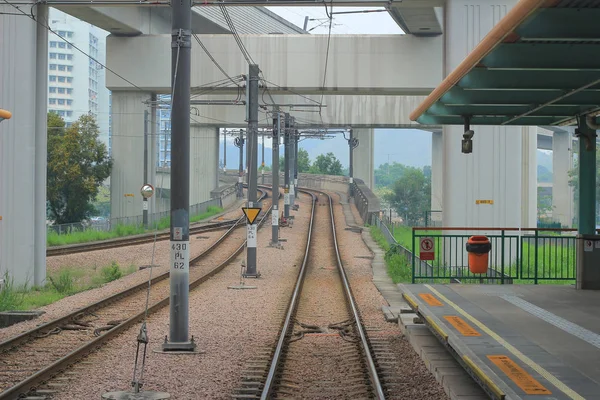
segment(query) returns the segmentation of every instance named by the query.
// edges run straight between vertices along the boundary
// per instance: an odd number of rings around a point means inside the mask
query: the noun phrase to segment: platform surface
[[[399,288],[410,305],[424,320],[427,325],[493,398],[520,399],[583,399],[600,400],[600,291],[582,291],[566,285],[513,285],[399,284]]]

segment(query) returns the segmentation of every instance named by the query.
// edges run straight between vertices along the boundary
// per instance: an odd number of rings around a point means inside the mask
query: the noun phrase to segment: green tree
[[[400,163],[394,162],[390,164],[387,163],[380,165],[380,167],[375,170],[375,182],[376,186],[381,187],[390,187],[399,179],[403,176],[406,171],[408,167]]]
[[[325,155],[319,155],[314,162],[310,168],[310,173],[316,174],[331,175],[343,175],[343,168],[341,163],[335,156],[331,151]]]
[[[304,149],[303,149],[298,148],[298,172],[302,173],[306,173],[309,172],[311,165],[309,156],[308,152]]]
[[[392,191],[385,194],[384,198],[397,212],[401,216],[405,219],[405,223],[411,225],[418,225],[419,221],[424,217],[425,212],[431,209],[431,180],[427,178],[423,170],[412,167],[406,167],[406,170],[402,177],[395,182],[392,187]]]
[[[51,216],[57,224],[82,221],[95,212],[93,202],[97,196],[102,182],[110,176],[112,161],[109,156],[105,145],[98,140],[99,129],[94,117],[90,114],[82,116],[67,129],[62,118],[55,114],[48,113],[48,168],[47,197]]]

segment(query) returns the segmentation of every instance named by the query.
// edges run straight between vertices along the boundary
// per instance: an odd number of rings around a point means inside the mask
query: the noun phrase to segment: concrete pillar
[[[537,127],[523,127],[521,135],[522,139],[521,154],[521,221],[519,226],[523,228],[533,228],[537,227],[537,131]]]
[[[35,115],[36,120],[35,149],[35,211],[34,220],[35,236],[34,247],[35,251],[34,262],[34,285],[41,286],[45,283],[46,275],[46,245],[47,241],[46,222],[46,211],[47,163],[47,137],[48,73],[48,30],[44,27],[48,25],[48,5],[38,5],[36,9],[37,19],[41,23],[36,26],[37,31],[36,36],[36,82]]]
[[[531,174],[532,165],[522,166],[521,161],[527,162],[537,145],[536,140],[531,140],[531,132],[520,127],[488,126],[471,126],[475,133],[473,140],[473,153],[464,155],[461,151],[462,126],[444,126],[443,131],[443,149],[445,158],[443,164],[443,226],[500,227],[508,226],[516,227],[531,223],[536,214],[534,201],[537,185]],[[516,2],[516,0],[480,0],[476,2],[469,0],[448,0],[446,8],[445,65],[445,73],[450,73],[484,37],[495,24],[499,22]],[[494,204],[476,204],[476,200],[493,200]],[[522,181],[527,181],[526,187],[522,187]],[[522,212],[522,207],[527,209]]]
[[[570,132],[554,132],[552,139],[553,161],[552,207],[553,206],[552,214],[555,221],[560,221],[561,225],[571,227],[573,223],[573,189],[569,184],[569,177],[568,173],[572,168],[572,138]]]
[[[374,173],[374,129],[357,129],[353,128],[353,136],[359,140],[359,144],[357,148],[354,149],[353,172],[354,178],[362,179],[369,188],[373,189],[375,184]]]
[[[141,216],[142,212],[142,200],[140,189],[143,183],[144,125],[144,111],[148,106],[143,103],[151,99],[150,93],[136,92],[128,92],[112,91],[112,148],[113,166],[111,176],[111,220],[127,217]],[[149,173],[150,184],[159,187]]]
[[[218,186],[218,180],[217,178],[219,157],[218,152],[219,141],[218,134],[214,127],[206,127],[198,125],[192,125],[190,128],[190,206],[210,199],[210,192]],[[175,153],[171,157],[178,157]]]
[[[445,158],[444,155],[444,148],[443,135],[441,131],[436,132],[432,132],[432,166],[431,170],[432,174],[431,181],[431,209],[435,211],[439,211],[443,210],[443,202],[444,162]],[[431,218],[432,222],[435,221],[435,223],[441,225],[442,217],[441,213],[432,213]]]
[[[12,119],[0,123],[0,217],[0,279],[7,271],[16,285],[44,283],[45,275],[45,266],[41,264],[35,269],[35,262],[40,254],[45,254],[45,236],[35,234],[36,230],[45,230],[45,203],[43,213],[38,210],[40,198],[45,191],[36,190],[36,183],[40,184],[42,180],[41,169],[46,161],[46,148],[35,148],[45,138],[47,105],[40,100],[34,101],[39,92],[44,94],[47,89],[47,70],[44,71],[46,79],[36,79],[37,64],[46,65],[47,61],[43,55],[43,48],[37,51],[36,40],[43,35],[37,23],[29,18],[19,15],[19,11],[7,4],[0,4],[0,89],[0,105],[13,113]],[[34,12],[39,12],[40,8],[35,7]]]

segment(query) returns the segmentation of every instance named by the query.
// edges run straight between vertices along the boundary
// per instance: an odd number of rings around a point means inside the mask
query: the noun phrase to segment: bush
[[[71,294],[75,292],[75,278],[70,270],[66,269],[62,269],[59,274],[58,277],[54,278],[52,276],[48,276],[49,281],[56,291],[61,294]]]
[[[0,289],[0,311],[6,311],[18,309],[23,301],[23,294],[17,291],[14,286],[13,279],[8,277],[10,276],[6,272],[3,278],[4,281]]]
[[[114,261],[113,261],[111,265],[103,267],[101,271],[102,277],[105,283],[106,283],[119,279],[123,276],[123,274],[118,264]]]

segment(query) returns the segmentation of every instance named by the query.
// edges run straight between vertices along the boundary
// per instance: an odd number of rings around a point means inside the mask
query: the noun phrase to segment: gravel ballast
[[[362,239],[361,234],[343,229],[347,226],[338,194],[331,193],[335,205],[334,210],[338,239],[342,261],[348,275],[355,300],[360,308],[363,322],[367,329],[369,338],[387,342],[391,351],[396,361],[393,374],[398,383],[393,394],[393,398],[410,399],[445,400],[448,398],[443,389],[427,369],[419,355],[415,352],[409,342],[402,334],[398,325],[386,322],[380,307],[389,305],[372,282],[371,252]],[[355,206],[350,204],[357,225],[362,223]]]
[[[160,347],[169,331],[169,311],[168,307],[150,316],[148,326],[150,340],[146,365],[144,390],[168,391],[173,399],[227,399],[238,385],[249,360],[276,340],[280,323],[282,304],[287,304],[304,252],[310,205],[309,196],[303,195],[298,199],[300,210],[291,214],[296,216],[292,228],[281,228],[280,237],[286,239],[283,250],[268,247],[271,236],[269,222],[258,233],[258,269],[263,276],[259,279],[247,279],[245,283],[259,288],[235,291],[226,287],[240,283],[240,264],[245,255],[237,258],[231,265],[190,293],[190,332],[202,354],[170,355],[154,353]],[[370,260],[371,253],[359,234],[343,229],[347,226],[337,194],[333,194],[334,210],[341,255],[369,337],[386,340],[392,350],[391,354],[398,360],[395,372],[401,382],[394,397],[409,399],[448,399],[443,390],[404,337],[397,325],[385,322],[381,309],[386,302],[373,284]],[[66,383],[53,398],[59,399],[99,399],[104,392],[130,389],[139,324],[116,338],[86,359],[87,363],[78,365]],[[47,313],[43,318],[55,317],[104,297],[132,284],[135,280],[146,281],[148,272],[143,270],[94,290],[78,294],[46,307]],[[0,330],[0,338],[10,336],[40,323],[40,319]],[[154,270],[154,274],[165,271],[169,255],[168,242],[163,242],[166,247],[160,252],[164,258],[156,261],[161,267]],[[139,259],[123,254],[124,259],[144,265],[149,262],[142,251],[138,254]],[[311,251],[317,252],[326,251],[325,247],[317,244]],[[198,239],[206,245],[212,243],[213,239]],[[220,231],[201,235],[221,235]],[[352,206],[353,216],[358,217],[356,209]],[[116,248],[97,252],[115,252]]]
[[[97,288],[78,293],[60,300],[38,309],[46,313],[35,319],[19,323],[0,330],[0,341],[5,340],[35,327],[41,324],[60,317],[138,284],[148,280],[150,269],[144,269],[103,285]],[[64,266],[80,269],[88,269],[90,274],[96,269],[109,265],[114,261],[124,267],[131,265],[139,266],[150,265],[152,260],[153,243],[145,244],[59,256],[47,257],[47,267],[49,276]],[[156,246],[152,276],[156,276],[167,271],[167,265],[169,261],[169,241],[157,241]],[[203,233],[190,238],[192,248],[191,255],[198,254],[210,246],[226,231],[225,230]],[[241,210],[232,210],[221,217],[227,219],[239,217]]]
[[[300,209],[296,214],[293,228],[282,228],[280,236],[286,239],[284,251],[267,247],[271,237],[271,232],[268,224],[259,231],[258,271],[263,275],[260,279],[246,279],[246,285],[257,285],[258,289],[236,290],[226,288],[240,283],[240,259],[190,293],[190,332],[203,354],[168,355],[154,353],[153,350],[159,349],[169,328],[169,311],[166,307],[148,319],[149,342],[145,376],[146,383],[144,389],[169,392],[174,399],[229,398],[241,375],[247,360],[256,355],[259,348],[269,345],[276,339],[278,329],[267,329],[278,325],[273,316],[277,314],[277,307],[286,300],[298,273],[297,261],[303,256],[310,205],[309,196],[303,196],[299,199]],[[91,364],[82,365],[81,374],[71,375],[72,380],[54,398],[61,399],[99,398],[106,391],[129,390],[132,375],[138,325],[116,338],[98,352],[88,358]]]

